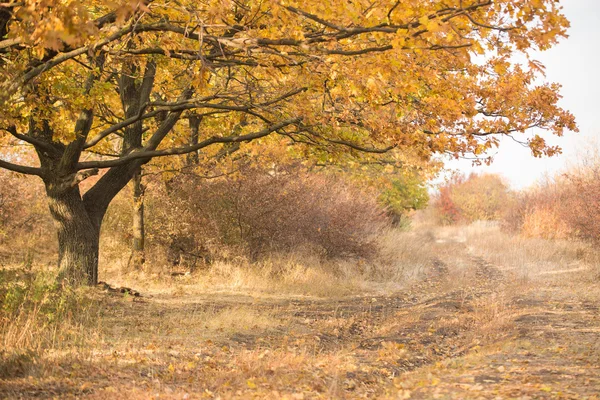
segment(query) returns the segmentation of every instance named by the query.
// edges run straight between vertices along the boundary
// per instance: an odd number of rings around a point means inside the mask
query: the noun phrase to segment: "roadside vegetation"
[[[574,115],[560,106],[560,84],[546,82],[543,65],[531,57],[567,38],[569,23],[558,0],[348,1],[296,0],[5,0],[0,7],[0,398],[183,399],[478,398],[596,398],[599,385],[599,289],[600,163],[596,157],[530,190],[514,193],[499,175],[456,176],[436,189],[428,183],[442,171],[444,157],[466,157],[484,163],[506,137],[527,145],[535,157],[558,155],[561,151],[533,131],[559,136],[578,130]]]
[[[55,281],[50,258],[3,248],[2,289],[2,356],[0,372],[3,397],[149,398],[325,398],[473,398],[529,396],[533,398],[593,398],[598,382],[600,350],[595,339],[599,327],[600,257],[594,242],[580,235],[543,237],[523,228],[516,233],[508,224],[523,198],[536,199],[537,188],[525,193],[512,193],[499,177],[475,176],[454,181],[440,190],[427,210],[404,212],[411,225],[395,226],[381,195],[371,187],[360,188],[338,176],[282,171],[280,175],[254,169],[239,175],[212,180],[189,177],[148,182],[146,203],[148,248],[142,268],[131,268],[128,216],[117,214],[133,206],[128,192],[117,200],[105,223],[102,285],[97,288],[73,288]],[[447,210],[465,210],[454,224],[439,216]],[[248,213],[236,219],[235,203],[243,201]],[[252,212],[252,203],[270,208],[268,215]],[[26,224],[6,225],[16,231],[30,232]],[[441,202],[446,189],[455,207]],[[52,248],[51,244],[30,243],[31,247]],[[29,232],[31,241],[49,240]],[[292,198],[298,202],[294,210],[287,207]],[[526,208],[535,214],[537,201]],[[49,217],[40,211],[40,222]]]

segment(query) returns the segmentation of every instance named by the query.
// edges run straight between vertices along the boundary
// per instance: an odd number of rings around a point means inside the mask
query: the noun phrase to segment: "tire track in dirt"
[[[503,285],[506,283],[506,278],[504,273],[496,266],[484,258],[479,256],[471,256],[471,260],[475,265],[475,276],[478,281],[490,286]]]
[[[41,397],[74,397],[117,398],[108,388],[119,387],[118,395],[138,390],[142,398],[156,390],[167,398],[178,398],[167,393],[185,393],[202,388],[218,394],[219,386],[215,377],[227,383],[235,374],[240,395],[227,391],[222,397],[250,398],[256,381],[247,381],[255,372],[245,375],[237,367],[250,354],[283,357],[274,362],[285,364],[287,357],[308,357],[316,362],[303,365],[304,370],[279,372],[264,368],[263,374],[280,374],[267,382],[287,394],[291,383],[276,385],[278,380],[307,386],[305,398],[366,398],[397,397],[398,391],[408,389],[414,399],[447,398],[512,398],[526,396],[530,398],[559,398],[558,390],[573,398],[581,394],[592,398],[594,385],[600,385],[599,308],[595,301],[561,301],[561,287],[553,288],[557,292],[514,291],[512,276],[484,258],[470,254],[466,246],[452,244],[452,258],[433,258],[421,281],[408,288],[388,295],[346,297],[335,299],[272,299],[236,295],[202,296],[179,298],[174,301],[149,297],[140,302],[110,299],[109,323],[128,328],[157,345],[152,351],[145,343],[126,343],[130,357],[120,363],[127,355],[126,350],[114,347],[107,370],[100,371],[98,365],[86,365],[78,370],[65,366],[64,374],[72,374],[72,384],[55,388],[50,382],[32,383],[25,379],[0,388],[0,396],[19,392]],[[226,312],[240,307],[280,320],[282,325],[263,330],[223,333],[209,340],[201,327],[190,327],[182,333],[193,339],[185,341],[173,333],[172,328],[181,320],[196,318],[197,314]],[[343,359],[352,363],[352,367],[331,372],[327,365],[330,359]],[[111,344],[122,344],[125,334],[114,330]],[[498,301],[509,303],[503,314],[484,314],[505,306]],[[261,359],[253,358],[251,364],[263,365]],[[505,319],[505,326],[495,327],[499,319]],[[446,246],[437,253],[445,256]],[[95,373],[95,381],[85,386]],[[147,328],[158,324],[157,331]],[[480,330],[487,324],[490,330]]]
[[[483,257],[469,254],[469,258],[475,270],[475,276],[478,293],[474,296],[488,296],[502,292],[512,310],[507,330],[508,337],[504,338],[496,343],[483,343],[464,352],[463,356],[437,371],[425,367],[429,378],[424,378],[418,370],[403,376],[409,379],[433,379],[433,385],[422,387],[412,391],[411,398],[418,399],[440,398],[465,399],[485,398],[570,399],[600,399],[600,297],[587,296],[577,290],[569,283],[584,269],[561,270],[561,275],[572,273],[559,281],[549,279],[554,273],[538,274],[527,286],[519,285],[512,275],[506,273]],[[411,387],[409,382],[399,387]],[[584,287],[590,283],[581,282]]]

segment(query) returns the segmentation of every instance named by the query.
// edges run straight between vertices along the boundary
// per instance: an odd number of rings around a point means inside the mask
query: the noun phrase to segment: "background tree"
[[[409,223],[408,214],[412,211],[423,209],[427,207],[429,199],[429,194],[427,189],[426,182],[423,177],[416,173],[409,171],[407,173],[401,174],[391,177],[389,177],[380,196],[381,203],[387,207],[388,213],[393,221],[394,225],[401,226],[405,223]]]
[[[379,153],[393,149],[426,160],[438,153],[481,155],[498,144],[499,135],[516,135],[536,126],[560,135],[567,129],[576,129],[573,116],[558,107],[558,85],[534,85],[542,66],[530,59],[527,66],[511,64],[513,54],[548,48],[564,35],[568,24],[556,0],[452,0],[441,3],[424,0],[381,2],[358,0],[347,2],[253,0],[151,1],[92,1],[24,0],[0,5],[0,141],[9,147],[23,141],[34,148],[40,165],[23,165],[18,162],[0,161],[0,167],[39,177],[44,181],[51,211],[58,227],[60,270],[72,278],[83,271],[88,284],[97,282],[98,240],[102,219],[110,202],[143,165],[155,158],[200,151],[210,158],[228,144],[254,142],[248,151],[259,151],[262,145],[279,143],[301,156],[317,146],[335,156],[343,148],[350,155],[366,152]],[[538,135],[527,142],[536,156],[557,152]],[[202,117],[197,144],[189,144],[189,126],[184,122],[192,115]],[[102,171],[100,179],[84,194],[79,187],[80,182]]]
[[[471,174],[466,178],[459,176],[455,177],[440,189],[436,205],[441,220],[446,223],[484,221],[497,221],[502,219],[504,212],[511,206],[512,198],[509,187],[500,176],[493,174]]]
[[[445,183],[440,186],[433,202],[433,208],[438,222],[443,225],[449,225],[457,223],[463,220],[460,210],[456,203],[453,201],[452,196],[453,188],[458,187],[464,183],[465,179],[464,174],[453,174]]]

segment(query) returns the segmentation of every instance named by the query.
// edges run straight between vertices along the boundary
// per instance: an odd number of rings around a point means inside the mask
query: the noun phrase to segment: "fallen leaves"
[[[575,297],[559,286],[546,290],[543,302],[534,301],[538,289],[535,285],[510,292],[511,279],[505,277],[502,289],[484,274],[477,284],[456,282],[451,262],[446,269],[434,267],[425,280],[398,294],[339,299],[303,300],[272,299],[253,303],[252,316],[266,315],[279,321],[271,330],[244,331],[244,336],[238,339],[239,332],[232,331],[230,337],[206,329],[207,320],[195,325],[193,315],[230,320],[224,312],[202,313],[200,306],[187,298],[175,298],[176,306],[164,304],[151,297],[147,303],[126,304],[111,298],[109,313],[101,318],[106,329],[104,339],[91,344],[89,356],[76,358],[65,353],[49,353],[35,365],[35,377],[4,379],[0,395],[10,397],[11,393],[39,393],[42,389],[59,397],[88,396],[95,398],[149,398],[158,395],[162,398],[251,399],[387,398],[392,399],[428,398],[564,398],[592,397],[600,382],[600,369],[594,362],[600,354],[590,344],[597,339],[597,309],[591,302],[546,300]],[[494,318],[502,315],[508,303],[513,324],[499,323],[502,335],[492,335]],[[231,307],[231,298],[214,296],[211,304]],[[232,307],[236,316],[248,308]],[[522,301],[514,302],[509,293],[516,293]],[[135,330],[114,329],[133,324]],[[468,267],[477,269],[476,262]]]

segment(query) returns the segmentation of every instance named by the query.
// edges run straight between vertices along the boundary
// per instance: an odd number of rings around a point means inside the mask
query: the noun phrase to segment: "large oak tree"
[[[557,152],[538,136],[527,139],[526,131],[537,126],[558,135],[576,128],[573,115],[557,106],[559,85],[537,83],[544,67],[527,56],[531,50],[547,49],[564,36],[568,24],[557,0],[347,0],[137,0],[116,2],[112,0],[9,0],[0,4],[0,141],[4,150],[0,167],[43,179],[50,208],[58,228],[59,267],[71,277],[82,274],[91,285],[97,281],[100,225],[111,199],[131,180],[142,165],[158,157],[189,153],[226,151],[231,144],[253,142],[252,146],[276,142],[299,154],[317,146],[335,152],[381,152],[388,150],[426,160],[438,153],[482,156],[505,135],[527,142],[536,156]],[[23,144],[32,146],[40,162],[26,166],[15,152]],[[83,194],[80,182],[98,173],[101,177]],[[188,141],[190,129],[196,132],[194,141]],[[524,65],[514,63],[518,54]]]

